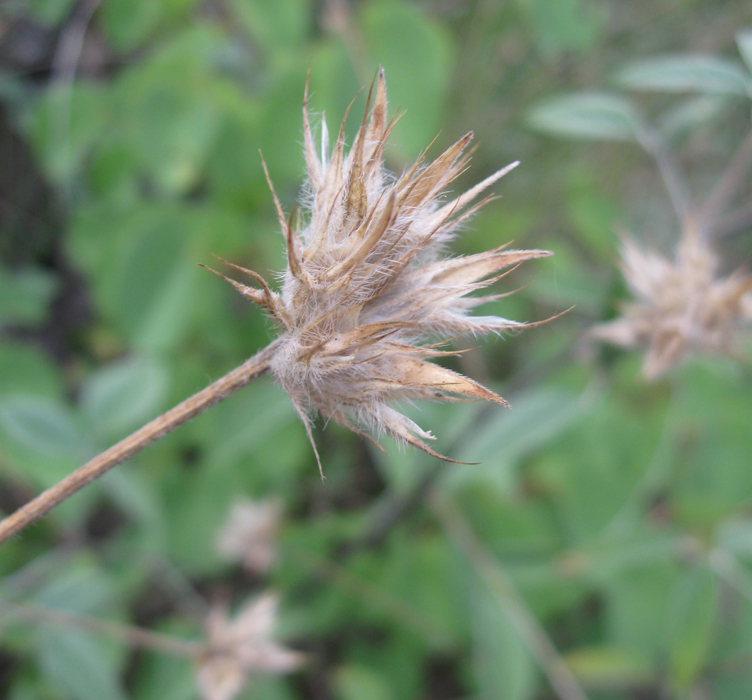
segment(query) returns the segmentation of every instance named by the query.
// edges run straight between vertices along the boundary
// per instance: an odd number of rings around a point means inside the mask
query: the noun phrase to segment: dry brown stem
[[[184,657],[195,659],[207,650],[206,644],[181,639],[149,630],[58,610],[27,604],[10,603],[6,601],[0,601],[0,608],[5,614],[6,620],[14,618],[58,626],[78,628],[85,631],[103,635],[123,642],[131,646],[173,656]]]
[[[705,229],[713,229],[713,224],[740,193],[746,183],[746,176],[752,164],[752,132],[750,132],[740,145],[727,168],[720,178],[716,186],[700,211],[699,217],[701,226]]]
[[[92,481],[184,423],[235,392],[269,370],[270,362],[279,343],[275,341],[242,364],[207,387],[166,412],[85,464],[6,518],[0,524],[0,544],[21,530]]]

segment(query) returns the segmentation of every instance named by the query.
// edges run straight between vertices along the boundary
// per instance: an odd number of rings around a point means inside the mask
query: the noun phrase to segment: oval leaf
[[[536,107],[528,113],[528,122],[533,128],[557,136],[593,140],[634,140],[636,134],[640,129],[640,119],[630,104],[625,98],[605,93],[583,93],[574,95],[563,96],[549,100]]]
[[[54,630],[50,629],[41,634],[37,652],[39,664],[45,678],[62,692],[64,696],[81,700],[126,700],[126,696],[120,685],[118,668],[112,663],[103,647],[101,640],[89,634],[75,630]]]
[[[5,400],[0,406],[0,426],[8,436],[25,446],[47,454],[63,454],[70,455],[77,454],[82,446],[81,434],[67,408],[61,403],[45,398],[19,395]]]
[[[115,363],[92,374],[82,389],[82,409],[97,433],[107,435],[127,430],[145,422],[156,414],[168,388],[165,370],[154,362],[144,358],[132,358],[127,360]]]
[[[700,92],[714,94],[733,94],[750,96],[752,92],[752,78],[735,62],[710,56],[696,55],[670,56],[636,62],[619,72],[616,77],[618,84],[631,89],[664,92]]]
[[[379,2],[364,3],[360,19],[360,26],[373,75],[378,65],[382,63],[387,76],[390,105],[394,108],[400,105],[409,106],[410,118],[403,120],[393,138],[393,144],[403,153],[416,153],[437,134],[442,124],[442,110],[451,78],[451,58],[453,51],[451,36],[442,25],[437,23],[411,3]]]
[[[659,121],[659,128],[661,132],[668,140],[675,142],[685,138],[698,128],[707,124],[722,114],[727,102],[727,97],[716,95],[701,95],[692,97],[663,113]]]
[[[30,268],[25,270],[15,271],[0,269],[0,326],[4,324],[38,325],[46,320],[49,304],[57,288],[57,281],[49,272],[36,268]]]
[[[717,612],[718,596],[717,583],[711,571],[702,567],[688,572],[677,582],[672,599],[672,606],[670,610],[670,630],[671,642],[669,651],[671,674],[677,687],[688,688],[694,683],[706,664],[712,645]]]

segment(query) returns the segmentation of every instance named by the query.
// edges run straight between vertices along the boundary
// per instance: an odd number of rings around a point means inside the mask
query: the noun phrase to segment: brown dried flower
[[[274,593],[265,593],[245,605],[231,621],[225,607],[218,605],[212,608],[207,618],[206,629],[210,651],[205,657],[199,660],[197,678],[203,700],[231,700],[243,689],[251,672],[262,672],[272,674],[285,674],[296,670],[304,661],[303,655],[285,648],[271,638],[275,623],[278,600]]]
[[[449,400],[461,396],[507,404],[502,398],[470,379],[426,360],[451,354],[425,342],[460,335],[516,330],[527,325],[494,316],[470,316],[472,309],[499,296],[467,296],[499,280],[501,271],[529,259],[551,255],[548,251],[497,249],[469,256],[450,257],[445,250],[463,222],[488,200],[464,210],[473,199],[518,164],[509,165],[449,202],[440,201],[444,190],[466,169],[469,157],[465,152],[473,134],[467,134],[429,164],[422,154],[412,168],[395,178],[383,169],[385,143],[397,119],[387,122],[386,87],[383,70],[378,75],[374,105],[369,118],[370,94],[361,126],[347,155],[344,151],[344,120],[331,155],[326,126],[322,119],[321,155],[316,154],[307,109],[307,87],[303,110],[304,148],[308,175],[305,224],[293,216],[286,218],[275,194],[274,201],[287,246],[288,263],[281,294],[275,293],[257,273],[234,266],[255,279],[258,289],[229,280],[244,295],[271,313],[282,331],[271,369],[293,401],[312,441],[309,414],[313,409],[367,438],[361,427],[384,433],[445,460],[422,441],[435,438],[390,405],[397,400]]]
[[[280,523],[281,509],[279,502],[270,500],[254,502],[248,499],[241,499],[233,505],[224,524],[220,530],[217,541],[218,552],[230,561],[241,562],[249,572],[265,573],[276,559],[276,538]]]
[[[644,375],[650,379],[658,377],[680,361],[689,352],[734,354],[734,347],[741,324],[752,321],[752,277],[738,273],[725,277],[718,277],[719,260],[712,250],[692,232],[687,232],[679,242],[674,261],[642,249],[629,239],[624,240],[622,252],[622,266],[624,277],[637,300],[624,305],[622,318],[595,327],[593,337],[624,347],[647,346],[647,353],[643,368]]]

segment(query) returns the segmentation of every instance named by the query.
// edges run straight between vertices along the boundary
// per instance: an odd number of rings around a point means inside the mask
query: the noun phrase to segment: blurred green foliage
[[[292,678],[255,678],[242,698],[368,700],[467,697],[519,700],[553,697],[547,681],[508,609],[419,496],[379,542],[343,553],[430,473],[437,491],[455,500],[477,537],[494,554],[592,700],[679,698],[749,699],[752,689],[752,397],[749,366],[732,360],[694,360],[652,386],[641,379],[636,355],[596,349],[582,339],[591,324],[612,317],[625,293],[616,266],[618,225],[660,248],[676,238],[670,204],[648,159],[628,143],[654,129],[685,154],[694,186],[706,193],[749,127],[752,51],[751,16],[747,2],[544,0],[441,2],[269,0],[15,0],[0,8],[2,99],[11,130],[34,157],[2,164],[20,184],[36,177],[53,200],[46,242],[4,244],[0,270],[0,505],[6,512],[249,356],[274,333],[264,316],[198,266],[218,255],[264,273],[284,266],[283,249],[258,153],[261,149],[286,209],[296,201],[303,171],[301,109],[306,70],[311,67],[312,108],[335,129],[351,98],[385,66],[391,110],[404,109],[386,157],[397,173],[440,132],[435,150],[474,128],[480,145],[464,185],[519,157],[524,165],[496,187],[505,199],[485,207],[456,246],[460,252],[480,251],[515,238],[515,245],[550,248],[556,255],[515,274],[509,287],[530,286],[492,305],[495,314],[536,321],[577,304],[565,317],[515,337],[490,340],[455,364],[509,398],[513,412],[471,404],[416,407],[450,456],[480,465],[437,467],[427,456],[388,443],[388,458],[334,425],[315,431],[327,479],[321,482],[303,429],[282,389],[262,378],[70,499],[42,522],[0,548],[1,597],[190,636],[200,632],[194,598],[241,600],[269,585],[283,595],[280,635],[310,654],[311,662]],[[187,700],[198,696],[189,662],[131,648],[91,632],[12,620],[3,621],[0,694],[13,700]],[[264,578],[249,578],[217,555],[217,531],[238,496],[281,498],[287,511],[279,565]],[[19,222],[42,215],[10,182],[1,202]],[[24,31],[37,38],[44,60],[25,70],[11,50]],[[750,263],[750,227],[724,243],[733,262]],[[560,143],[532,131],[529,127],[599,143]],[[1,217],[0,237],[11,234],[11,218]],[[352,136],[360,118],[352,115],[345,131]]]

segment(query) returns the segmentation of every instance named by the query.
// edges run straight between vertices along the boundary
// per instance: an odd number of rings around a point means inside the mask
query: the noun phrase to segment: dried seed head
[[[752,277],[736,273],[726,277],[718,277],[719,259],[693,232],[687,232],[679,243],[674,260],[667,259],[655,253],[643,250],[628,238],[623,241],[622,266],[624,276],[635,298],[633,302],[624,304],[622,318],[594,327],[593,337],[624,347],[647,346],[647,353],[643,368],[644,375],[650,379],[658,377],[680,361],[689,352],[734,354],[735,343],[742,323],[752,321]]]
[[[347,155],[344,146],[344,119],[331,154],[326,126],[322,120],[321,155],[317,155],[309,121],[307,86],[303,109],[304,149],[308,175],[305,225],[285,216],[275,194],[274,201],[287,247],[288,265],[281,294],[274,293],[254,272],[246,271],[260,286],[253,288],[231,281],[240,292],[272,313],[282,330],[281,343],[271,368],[292,400],[310,435],[309,415],[312,409],[370,439],[361,428],[383,432],[445,460],[422,441],[435,438],[390,405],[395,401],[421,399],[448,400],[457,395],[507,404],[503,399],[471,379],[427,361],[445,354],[435,345],[425,345],[426,339],[445,339],[459,335],[517,330],[526,324],[491,316],[472,316],[469,312],[495,296],[468,296],[499,279],[502,271],[529,259],[551,255],[547,251],[498,249],[462,257],[450,257],[445,249],[462,223],[488,199],[467,210],[469,202],[518,164],[511,164],[451,201],[441,202],[443,191],[466,169],[469,157],[465,152],[473,134],[467,134],[429,164],[423,154],[407,172],[394,179],[383,167],[385,143],[397,119],[387,120],[386,87],[383,70],[379,71],[373,108],[369,113],[373,88],[369,94],[364,118]]]
[[[275,674],[291,673],[305,661],[303,655],[285,648],[272,639],[278,602],[276,594],[266,593],[247,603],[231,621],[224,606],[213,606],[206,621],[206,630],[210,652],[198,661],[197,679],[203,700],[232,700],[245,686],[249,674],[256,672]]]
[[[279,502],[270,500],[255,502],[248,499],[241,499],[233,505],[224,524],[219,533],[217,544],[219,553],[230,561],[242,563],[248,571],[260,574],[266,572],[276,560],[276,540],[281,518],[281,506]]]

